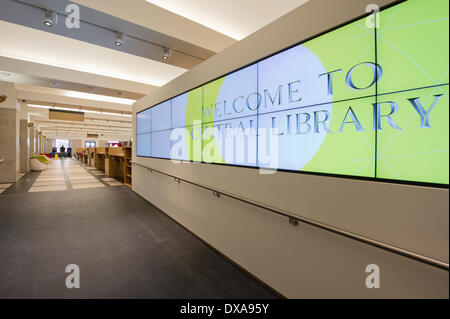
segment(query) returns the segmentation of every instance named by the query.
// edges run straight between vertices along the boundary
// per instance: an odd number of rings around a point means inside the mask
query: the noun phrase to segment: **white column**
[[[20,106],[19,136],[20,140],[19,144],[20,162],[20,173],[28,173],[29,169],[29,150],[28,115],[28,108],[26,104],[22,103]]]
[[[19,130],[20,106],[17,100],[15,85],[14,83],[4,82],[0,82],[0,94],[7,96],[6,100],[0,103],[0,160],[4,160],[0,162],[0,183],[12,182],[16,182],[19,175],[20,165],[19,140],[20,136]]]

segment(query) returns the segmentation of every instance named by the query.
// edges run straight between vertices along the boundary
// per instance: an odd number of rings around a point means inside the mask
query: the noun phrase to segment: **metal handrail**
[[[432,258],[428,257],[397,247],[381,242],[350,232],[300,216],[275,208],[247,199],[222,191],[188,180],[170,174],[132,161],[131,163],[166,176],[174,178],[178,182],[184,181],[183,182],[208,190],[212,192],[214,196],[219,197],[222,195],[245,203],[289,218],[289,222],[298,221],[335,233],[354,240],[398,254],[411,259],[437,267],[449,271],[449,264]]]

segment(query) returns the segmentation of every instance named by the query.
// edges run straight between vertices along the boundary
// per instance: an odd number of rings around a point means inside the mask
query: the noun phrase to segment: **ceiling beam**
[[[73,2],[121,19],[126,21],[130,21],[139,26],[159,32],[178,39],[182,39],[188,43],[204,48],[217,53],[222,51],[237,42],[237,40],[195,22],[184,17],[142,0],[94,0],[74,0]]]
[[[36,120],[35,123],[42,124],[50,124],[55,126],[56,127],[63,126],[74,127],[87,128],[85,127],[92,128],[115,128],[128,130],[132,129],[132,125],[123,125],[125,124],[119,125],[118,125],[114,123],[111,123],[115,125],[110,125],[95,123],[90,124],[86,123],[66,122],[59,121],[53,120]]]
[[[122,91],[134,92],[139,94],[146,95],[152,91],[157,86],[148,85],[148,84],[125,80],[81,71],[28,61],[20,59],[2,56],[0,52],[0,70],[39,78],[45,75],[45,77],[54,81],[62,81],[83,84],[87,86],[98,87],[102,87]]]
[[[0,20],[0,37],[2,41],[0,55],[17,59],[55,66],[75,70],[136,82],[144,83],[155,86],[163,85],[186,71],[186,69],[168,64],[119,51],[47,32]]]
[[[81,98],[72,97],[73,91],[59,89],[47,88],[23,84],[16,84],[17,98],[26,102],[23,103],[42,103],[45,105],[51,105],[58,104],[79,107],[86,107],[94,109],[106,110],[124,112],[131,114],[132,109],[131,105],[99,101]]]
[[[65,9],[71,2],[64,0],[17,0],[0,2],[0,19],[27,27],[81,41],[122,52],[184,68],[188,70],[216,53],[186,42],[146,28],[93,9],[80,5],[80,28],[67,28],[65,22],[67,15]],[[44,25],[43,18],[46,10],[54,11],[58,17],[50,28]],[[123,41],[121,46],[114,45],[116,33],[120,31],[123,35]],[[163,51],[165,47],[172,48],[171,59],[163,60]]]

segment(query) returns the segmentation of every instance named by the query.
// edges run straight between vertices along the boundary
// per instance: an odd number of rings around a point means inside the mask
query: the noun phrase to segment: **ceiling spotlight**
[[[123,34],[120,32],[116,32],[116,36],[114,44],[117,46],[121,46],[123,38]]]
[[[55,11],[45,11],[44,20],[44,24],[48,27],[52,27],[54,23],[57,23],[57,16]]]
[[[166,60],[170,57],[171,52],[169,48],[164,48],[163,55],[163,59]]]

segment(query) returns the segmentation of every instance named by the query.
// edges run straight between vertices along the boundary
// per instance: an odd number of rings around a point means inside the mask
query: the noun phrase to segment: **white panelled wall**
[[[135,165],[133,169],[133,189],[150,202],[182,225],[249,272],[288,298],[445,298],[448,294],[448,272],[325,230],[301,223],[297,226],[290,225],[286,218],[224,196],[218,197],[213,196],[212,192],[183,182],[179,183],[171,178]],[[238,182],[261,192],[260,199],[268,192],[282,192],[283,189],[272,188],[269,183],[246,183],[244,169],[225,167],[209,167],[204,170],[199,167],[193,170],[183,166],[191,165],[199,166],[204,164],[180,164],[179,169],[170,169],[168,161],[156,159],[148,159],[146,165],[190,179],[197,173],[207,174],[214,178],[214,170],[222,169]],[[378,264],[381,274],[380,289],[368,289],[365,285],[366,276],[365,269],[368,264]],[[315,202],[320,210],[325,194],[317,190],[317,196],[308,199]],[[296,201],[299,205],[306,200],[301,195],[301,188],[298,188]],[[338,217],[343,212],[339,206],[328,215]],[[342,186],[339,182],[331,181],[337,189]],[[336,201],[335,197],[326,199],[332,203]],[[380,228],[379,224],[374,224],[373,228]],[[389,223],[389,218],[384,217],[385,221]],[[307,182],[302,187],[309,187]],[[221,179],[220,172],[216,177]],[[211,185],[204,180],[203,184]],[[186,170],[186,174],[179,173]]]

